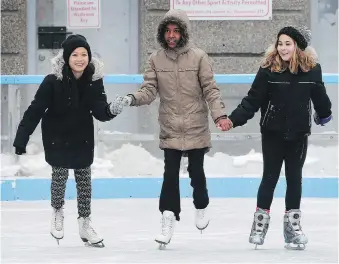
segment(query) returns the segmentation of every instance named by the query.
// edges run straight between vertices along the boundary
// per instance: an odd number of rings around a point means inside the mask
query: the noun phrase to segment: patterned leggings
[[[75,169],[74,172],[77,190],[77,197],[78,211],[79,217],[86,217],[90,216],[91,212],[91,167],[80,169]],[[69,170],[65,168],[56,167],[52,167],[51,197],[51,206],[56,209],[60,209],[64,204],[64,200],[66,187],[66,183],[69,175]]]

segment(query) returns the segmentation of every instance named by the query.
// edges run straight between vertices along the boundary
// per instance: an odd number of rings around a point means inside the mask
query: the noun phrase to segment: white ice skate
[[[170,211],[164,211],[162,215],[162,229],[161,234],[156,237],[155,240],[157,242],[160,244],[159,249],[163,248],[168,244],[169,244],[173,235],[174,231],[175,224],[176,220],[174,213]]]
[[[81,217],[79,219],[78,217],[79,231],[80,237],[85,244],[87,246],[100,247],[104,247],[103,240],[103,238],[99,236],[92,226],[91,225],[91,221],[90,217],[84,217],[86,218]]]
[[[304,250],[306,246],[305,246],[308,242],[308,240],[305,234],[303,233],[302,228],[300,224],[301,215],[301,211],[298,209],[292,209],[285,213],[284,218],[284,233],[285,243],[287,243],[284,247],[288,249],[299,250]]]
[[[58,246],[59,244],[59,240],[63,238],[64,236],[64,215],[63,208],[57,209],[53,208],[51,224],[51,228],[50,232],[53,237],[57,240]]]
[[[209,221],[210,221],[207,215],[207,208],[203,209],[196,209],[195,220],[196,227],[202,232],[202,230],[203,230],[209,225]]]
[[[255,244],[255,248],[256,250],[258,245],[263,245],[264,243],[265,237],[269,228],[270,218],[269,214],[264,210],[259,208],[254,214],[254,218],[250,235],[249,240],[250,243]]]

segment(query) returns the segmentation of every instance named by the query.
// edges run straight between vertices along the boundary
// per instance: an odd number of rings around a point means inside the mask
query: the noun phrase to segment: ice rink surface
[[[59,246],[49,233],[51,216],[50,201],[18,202],[1,202],[1,263],[182,263],[324,263],[338,263],[338,199],[316,199],[306,198],[302,200],[302,227],[309,239],[309,243],[304,251],[295,251],[284,249],[283,228],[284,199],[275,198],[271,210],[271,223],[264,245],[255,250],[253,245],[248,243],[248,238],[251,228],[256,201],[252,198],[245,198],[241,199],[229,198],[221,199],[211,198],[209,209],[211,221],[207,229],[201,234],[194,225],[194,207],[191,199],[182,199],[181,221],[177,223],[174,235],[170,244],[163,250],[159,250],[154,238],[160,231],[160,216],[157,199],[126,199],[92,200],[92,219],[94,228],[104,237],[105,248],[97,248],[85,247],[78,234],[76,200],[66,201],[65,208],[65,236]]]

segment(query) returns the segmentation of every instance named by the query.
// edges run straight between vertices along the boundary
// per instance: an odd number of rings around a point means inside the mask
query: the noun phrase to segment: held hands
[[[216,124],[216,127],[220,129],[222,131],[227,131],[231,129],[232,127],[233,129],[233,124],[231,120],[228,118],[224,118],[220,119]]]
[[[124,106],[130,106],[132,102],[132,98],[131,96],[127,96],[121,97],[123,96],[117,96],[115,100],[110,104],[110,110],[113,115],[117,115],[121,113],[123,109]]]

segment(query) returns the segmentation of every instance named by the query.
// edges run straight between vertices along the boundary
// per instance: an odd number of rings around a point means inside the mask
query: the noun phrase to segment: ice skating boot
[[[207,215],[207,208],[203,209],[196,209],[195,220],[196,227],[202,232],[208,225],[210,220],[209,219]]]
[[[99,247],[104,247],[103,240],[103,238],[99,236],[92,226],[90,217],[80,217],[79,219],[78,217],[79,230],[80,238],[83,239],[81,240],[87,244],[84,244],[88,246]]]
[[[305,234],[303,233],[302,228],[300,224],[301,215],[301,211],[298,209],[292,209],[285,213],[284,218],[284,237],[286,245],[285,248],[290,249],[303,250],[307,246],[305,246],[308,242],[308,240]]]
[[[250,235],[249,240],[250,243],[255,244],[255,248],[256,250],[258,245],[263,245],[264,243],[265,237],[269,228],[270,218],[269,214],[264,210],[260,208],[258,208],[256,212],[254,214],[254,218]]]
[[[173,212],[169,211],[164,211],[162,215],[162,229],[161,234],[158,235],[154,240],[160,244],[160,248],[164,247],[168,244],[169,244],[173,235],[175,226],[176,218]]]
[[[64,236],[64,213],[63,208],[57,209],[53,208],[51,224],[51,228],[50,232],[52,236],[56,239],[58,244],[59,244],[59,240],[63,238]]]

